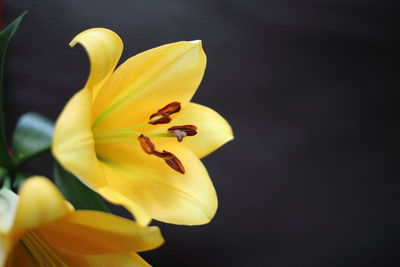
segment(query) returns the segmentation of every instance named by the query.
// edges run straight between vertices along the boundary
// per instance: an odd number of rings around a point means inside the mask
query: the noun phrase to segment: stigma
[[[187,136],[193,136],[197,134],[197,127],[194,125],[183,125],[181,126],[174,126],[169,128],[168,131],[174,134],[179,142],[182,142],[183,138]]]

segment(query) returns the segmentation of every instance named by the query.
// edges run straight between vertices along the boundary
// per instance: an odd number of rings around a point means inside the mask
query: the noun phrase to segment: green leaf
[[[17,166],[24,161],[41,153],[45,151],[50,149],[52,139],[54,124],[52,121],[41,115],[36,113],[25,113],[18,121],[15,130],[14,130],[12,146],[13,151],[12,156],[14,161]]]
[[[101,197],[96,193],[84,184],[77,178],[72,174],[63,169],[58,163],[55,163],[54,170],[54,177],[55,183],[60,189],[64,196],[76,209],[95,210],[106,212],[110,212],[109,208],[106,205]]]
[[[12,190],[11,177],[8,175],[7,174],[4,178],[2,185],[2,188],[6,188],[10,190]]]
[[[8,169],[4,168],[0,166],[0,188],[1,188],[5,180],[7,175],[8,175]]]
[[[3,81],[4,63],[6,51],[8,44],[10,40],[14,34],[23,18],[27,12],[25,12],[13,21],[10,25],[0,32],[0,166],[8,168],[13,168],[13,162],[10,157],[8,153],[8,148],[6,144],[5,127],[4,118],[3,95]]]
[[[19,188],[22,184],[28,177],[24,174],[20,172],[16,172],[12,186],[17,192],[19,189]]]

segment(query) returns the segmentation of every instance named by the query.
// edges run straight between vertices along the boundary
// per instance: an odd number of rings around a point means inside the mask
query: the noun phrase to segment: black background
[[[18,116],[28,111],[36,111],[55,119],[69,98],[84,85],[89,66],[86,55],[81,47],[69,48],[68,43],[78,33],[90,27],[107,27],[117,32],[125,42],[124,59],[155,46],[180,40],[202,39],[208,58],[206,75],[194,101],[214,108],[227,118],[233,127],[236,139],[204,160],[218,192],[220,205],[217,215],[211,223],[205,226],[189,227],[160,224],[167,242],[161,248],[142,254],[154,266],[400,266],[400,182],[398,158],[399,122],[398,117],[399,59],[395,56],[399,49],[399,8],[384,1],[277,1],[227,1],[149,0],[145,1],[9,0],[4,2],[5,22],[9,22],[25,10],[29,12],[9,47],[5,72],[7,124],[9,135]],[[27,166],[30,173],[52,175],[45,158]]]

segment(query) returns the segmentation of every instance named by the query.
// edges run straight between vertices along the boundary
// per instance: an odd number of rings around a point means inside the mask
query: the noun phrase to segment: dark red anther
[[[180,102],[176,102],[176,101],[169,104],[158,110],[158,112],[167,114],[170,115],[179,112],[181,108]]]
[[[155,151],[153,154],[165,160],[165,161],[171,168],[180,173],[184,174],[185,172],[184,166],[183,165],[179,159],[172,153],[165,150],[162,151],[164,152],[161,152]]]
[[[183,165],[179,159],[175,156],[174,157],[168,160],[165,160],[166,163],[173,169],[182,174],[186,173]]]
[[[150,138],[147,137],[142,134],[138,137],[138,139],[143,150],[148,154],[153,154],[155,150],[155,146],[154,145],[151,141]]]
[[[185,173],[185,170],[183,165],[179,159],[173,154],[170,152],[163,150],[163,152],[160,152],[155,149],[155,145],[152,142],[149,137],[147,137],[142,134],[138,137],[138,139],[142,148],[147,154],[154,155],[160,158],[164,159],[168,166],[169,166],[176,171],[183,174]]]
[[[153,113],[149,118],[150,120],[157,116],[168,117],[168,114],[163,113],[159,112],[155,112],[157,113]]]
[[[149,124],[154,124],[152,125],[169,123],[171,120],[170,115],[175,113],[179,112],[181,108],[180,103],[175,101],[167,105],[160,109],[155,113],[154,113],[150,116],[150,120],[151,120],[155,117],[159,116],[160,118],[153,121],[150,121]]]
[[[175,126],[168,128],[168,131],[172,132],[176,130],[182,131],[186,133],[188,137],[189,136],[193,136],[197,134],[197,130],[198,128],[194,125],[183,125],[181,126]]]
[[[174,133],[177,138],[178,141],[181,142],[185,136],[193,136],[197,134],[197,127],[193,125],[183,125],[181,126],[177,126],[171,127],[167,130],[170,131],[172,133]]]
[[[149,124],[155,125],[160,124],[165,124],[170,122],[171,120],[171,119],[168,114],[162,113],[155,113],[149,118],[151,119],[157,116],[159,116],[161,117],[157,119],[152,121],[149,121]],[[154,115],[156,116],[153,116]]]

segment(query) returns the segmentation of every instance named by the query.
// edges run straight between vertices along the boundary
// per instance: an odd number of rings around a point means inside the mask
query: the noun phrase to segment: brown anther
[[[171,168],[180,173],[184,174],[185,172],[184,166],[183,165],[179,159],[173,154],[172,153],[165,150],[162,152],[155,151],[153,154],[165,160],[165,161]]]
[[[176,101],[169,104],[158,110],[158,112],[164,113],[170,115],[179,112],[181,108],[180,102],[176,102]]]
[[[159,119],[149,121],[148,123],[154,125],[161,124],[165,124],[170,122],[171,120],[171,119],[168,114],[163,113],[159,112],[161,113],[155,113],[149,118],[151,119],[157,116],[160,116],[160,118],[157,118]],[[153,116],[154,115],[156,116]]]
[[[163,150],[163,152],[160,152],[155,149],[155,145],[152,142],[149,137],[144,136],[142,133],[141,135],[137,137],[143,150],[148,154],[156,156],[160,158],[164,159],[168,166],[169,166],[176,171],[183,174],[185,173],[185,170],[183,165],[179,159],[173,154],[170,152]]]
[[[157,113],[153,113],[149,118],[150,120],[153,119],[153,118],[158,116],[163,117],[168,117],[168,114],[159,112],[155,112]]]
[[[150,116],[150,120],[149,124],[154,124],[152,125],[161,124],[169,123],[171,120],[170,115],[175,113],[179,112],[181,108],[180,103],[175,101],[167,105],[160,109],[155,113],[154,113]],[[157,117],[157,116],[161,117],[153,121],[150,121],[154,118]]]
[[[177,126],[171,127],[167,130],[170,131],[172,133],[174,133],[177,138],[178,141],[181,142],[185,136],[193,136],[197,134],[197,127],[193,125],[183,125],[181,126]]]
[[[138,139],[143,150],[148,154],[153,154],[155,150],[155,146],[154,145],[151,141],[150,138],[147,137],[142,134],[138,137]]]

